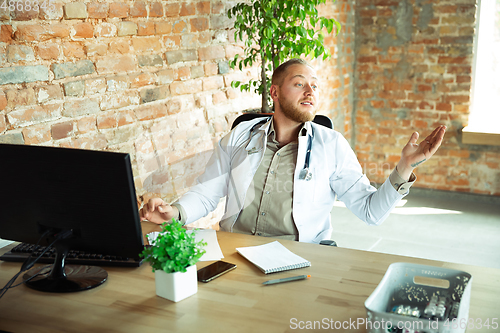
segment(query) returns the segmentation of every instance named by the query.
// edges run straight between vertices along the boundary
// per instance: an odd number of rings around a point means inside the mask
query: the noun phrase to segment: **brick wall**
[[[439,1],[391,0],[356,0],[356,53],[354,104],[353,111],[353,130],[357,155],[371,181],[383,182],[399,159],[401,150],[414,130],[419,131],[422,140],[437,124],[449,126],[444,143],[434,158],[417,169],[418,182],[414,186],[445,190],[500,195],[500,148],[490,146],[477,146],[462,144],[461,129],[468,124],[472,70],[476,0]]]
[[[227,132],[235,116],[244,110],[260,107],[260,97],[230,88],[231,81],[257,78],[258,68],[248,68],[242,72],[229,70],[228,60],[243,49],[234,41],[226,11],[236,2],[222,1],[91,1],[72,2],[52,1],[38,10],[23,8],[26,2],[20,0],[20,6],[0,10],[0,143],[9,143],[67,147],[126,152],[131,155],[137,192],[146,201],[152,193],[171,202],[187,191],[204,168],[214,142]],[[326,85],[333,89],[325,97],[323,113],[333,116],[341,115],[337,127],[343,129],[349,122],[346,106],[352,98],[350,78],[352,69],[352,38],[342,34],[339,38],[329,37],[326,42],[336,56],[327,62],[318,62]],[[353,24],[354,7],[345,0],[322,7],[322,16],[339,16]],[[218,210],[199,223],[208,224],[220,217],[223,209],[221,205]],[[337,46],[338,41],[348,39],[345,46]]]
[[[355,58],[354,52],[355,42],[355,8],[353,0],[338,0],[334,2],[330,1],[319,7],[319,14],[326,17],[332,17],[339,21],[342,27],[338,35],[333,34],[325,38],[325,43],[328,47],[332,56],[330,60],[325,62],[319,60],[311,61],[316,68],[319,77],[320,85],[320,97],[321,103],[319,107],[319,113],[325,114],[331,118],[334,124],[334,128],[344,134],[345,137],[352,140],[352,121],[351,116],[353,112],[353,70]]]

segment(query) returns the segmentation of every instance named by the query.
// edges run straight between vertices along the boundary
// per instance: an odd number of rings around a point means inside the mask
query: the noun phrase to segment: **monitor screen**
[[[0,144],[0,173],[2,189],[0,193],[0,207],[2,214],[0,221],[0,238],[35,244],[40,240],[40,245],[47,245],[53,241],[53,237],[40,238],[48,229],[57,232],[70,230],[72,235],[63,241],[63,248],[56,248],[61,252],[68,249],[107,254],[138,259],[143,249],[143,240],[131,165],[129,154],[123,153],[64,148],[22,145]]]

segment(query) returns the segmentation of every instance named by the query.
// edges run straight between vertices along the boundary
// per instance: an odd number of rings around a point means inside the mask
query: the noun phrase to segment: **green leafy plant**
[[[187,267],[196,264],[201,257],[206,251],[201,248],[208,244],[202,241],[196,242],[195,237],[195,233],[188,233],[182,226],[182,224],[174,219],[172,219],[172,223],[165,222],[162,226],[162,230],[152,245],[144,249],[140,255],[145,261],[150,263],[154,272],[156,270],[162,270],[167,273],[180,272],[186,272]]]
[[[340,30],[341,26],[339,22],[332,18],[320,17],[316,6],[325,3],[329,0],[255,0],[239,3],[228,11],[228,18],[234,18],[235,40],[244,42],[244,56],[240,58],[238,54],[230,61],[230,65],[233,69],[237,67],[241,70],[245,67],[250,66],[260,61],[261,65],[260,81],[251,80],[243,85],[240,81],[232,81],[232,88],[240,87],[240,91],[253,91],[262,95],[262,112],[270,112],[269,102],[270,102],[269,90],[271,83],[270,73],[285,60],[303,55],[314,58],[322,57],[324,61],[330,57],[330,52],[323,44],[325,33],[331,34],[335,25],[337,34]]]

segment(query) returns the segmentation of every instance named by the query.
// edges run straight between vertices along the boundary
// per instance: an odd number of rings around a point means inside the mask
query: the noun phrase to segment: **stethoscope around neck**
[[[312,179],[312,173],[309,169],[311,151],[312,143],[312,135],[308,135],[308,145],[305,158],[304,166],[302,170],[300,171],[299,175],[299,179],[308,181]]]
[[[308,143],[307,148],[304,165],[303,169],[299,172],[299,179],[309,181],[311,180],[313,175],[309,168],[312,144],[312,135],[308,135]],[[250,154],[256,153],[261,151],[263,149],[257,149],[254,147],[249,150],[247,150],[247,153]],[[252,134],[254,130],[257,126],[261,125],[261,121],[252,127],[250,131],[252,137]],[[251,139],[251,136],[250,138],[247,146],[247,148],[250,143]],[[311,130],[312,132],[312,127]]]

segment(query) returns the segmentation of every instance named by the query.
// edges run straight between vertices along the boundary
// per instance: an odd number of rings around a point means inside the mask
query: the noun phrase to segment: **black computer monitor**
[[[107,272],[100,267],[88,266],[64,266],[64,258],[69,249],[120,256],[138,259],[144,247],[130,158],[129,154],[123,153],[64,148],[22,145],[0,144],[0,238],[35,244],[40,240],[41,245],[48,245],[59,235],[71,235],[53,245],[57,250],[56,260],[49,275],[36,276],[26,284],[32,288],[39,290],[53,292],[69,292],[89,289],[101,284],[107,279]],[[46,236],[39,240],[45,232]],[[37,275],[36,271],[29,274]]]

